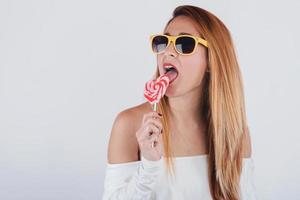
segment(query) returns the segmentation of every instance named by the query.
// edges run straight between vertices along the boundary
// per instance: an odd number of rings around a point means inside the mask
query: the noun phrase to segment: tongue
[[[173,69],[175,70],[168,71],[165,75],[169,78],[170,82],[174,81],[177,77],[178,73],[177,70]]]

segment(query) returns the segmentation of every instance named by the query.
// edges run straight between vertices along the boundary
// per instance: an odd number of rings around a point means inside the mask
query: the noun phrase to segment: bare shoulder
[[[116,117],[113,124],[111,131],[108,147],[108,163],[112,164],[130,162],[139,160],[139,148],[138,143],[136,137],[136,132],[139,128],[142,122],[143,115],[151,110],[151,106],[146,102],[131,108],[121,111]]]
[[[251,137],[249,129],[249,126],[246,130],[243,141],[244,150],[243,155],[244,158],[250,158],[252,155],[252,146]]]

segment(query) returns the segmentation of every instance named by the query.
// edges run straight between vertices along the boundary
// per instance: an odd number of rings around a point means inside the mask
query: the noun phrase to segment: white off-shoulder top
[[[202,154],[202,155],[179,157],[174,157],[175,170],[176,176],[167,176],[167,171],[165,166],[164,157],[157,161],[150,161],[141,156],[141,161],[116,164],[106,164],[106,172],[104,186],[103,200],[164,200],[210,200],[212,199],[209,188],[207,165],[207,154]],[[243,167],[240,182],[241,196],[241,200],[257,200],[257,196],[255,187],[253,174],[254,170],[254,162],[252,157],[248,158],[243,158]]]

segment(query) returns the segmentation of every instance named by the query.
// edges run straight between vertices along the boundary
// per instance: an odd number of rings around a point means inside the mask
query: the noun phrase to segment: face
[[[165,51],[157,55],[157,63],[160,75],[165,74],[164,63],[169,63],[175,66],[178,71],[178,75],[176,79],[172,82],[170,84],[165,94],[166,96],[171,97],[175,97],[183,95],[187,93],[199,89],[200,91],[200,86],[207,67],[206,53],[206,47],[202,46],[201,44],[197,44],[196,48],[194,53],[190,55],[184,55],[178,54],[174,48],[174,45],[171,43]],[[187,33],[191,35],[201,37],[196,29],[193,21],[187,17],[183,16],[179,16],[172,20],[165,29],[164,34],[174,36],[178,35],[182,33]]]

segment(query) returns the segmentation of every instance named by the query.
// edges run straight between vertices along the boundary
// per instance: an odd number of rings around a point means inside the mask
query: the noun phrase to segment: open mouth
[[[164,67],[165,73],[165,75],[167,75],[170,81],[169,83],[171,84],[177,77],[178,75],[178,70],[173,66],[169,65],[165,65]]]

